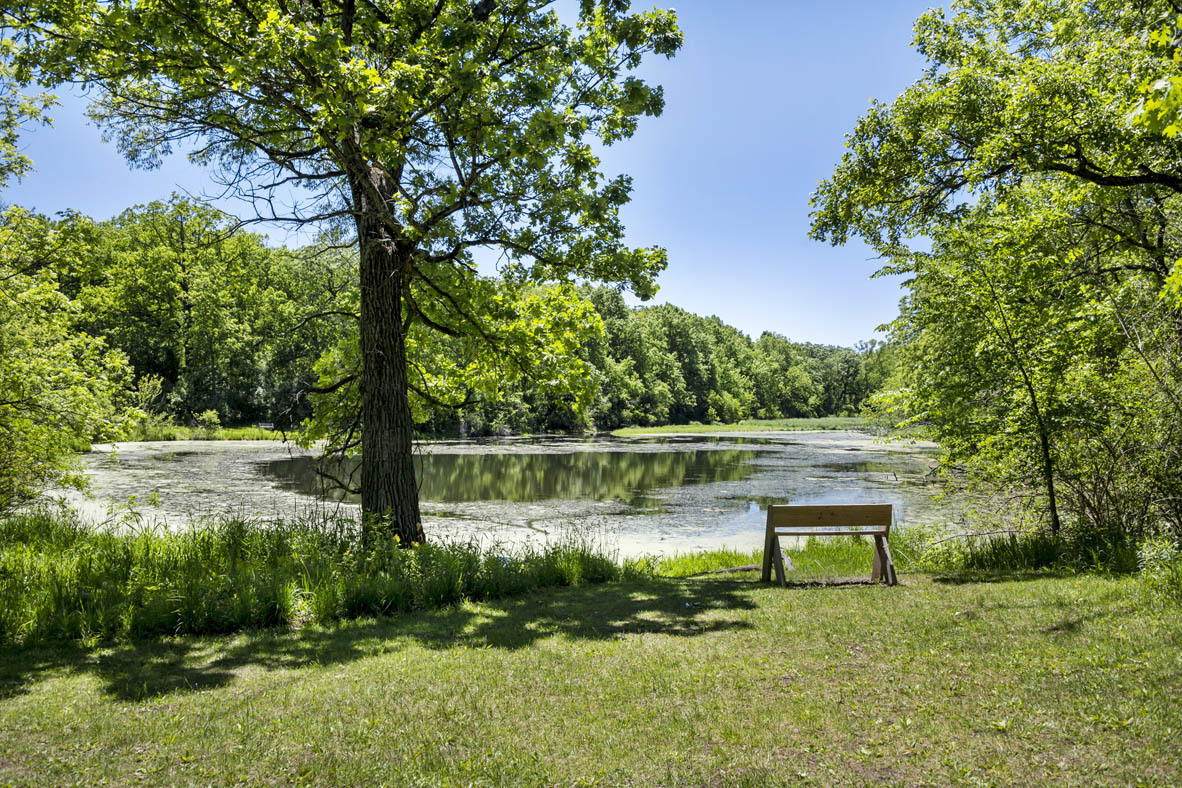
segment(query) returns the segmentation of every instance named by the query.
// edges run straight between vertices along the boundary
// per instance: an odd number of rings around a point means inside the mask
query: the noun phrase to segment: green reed
[[[0,518],[0,642],[127,639],[167,634],[228,632],[246,628],[287,626],[445,606],[465,600],[490,599],[547,587],[607,582],[646,573],[645,563],[620,563],[590,540],[575,537],[544,546],[509,550],[484,550],[472,543],[431,543],[405,548],[392,538],[361,548],[357,523],[349,518],[312,515],[295,520],[267,521],[232,515],[208,519],[184,531],[130,527],[114,530],[88,524],[69,511],[46,509]]]

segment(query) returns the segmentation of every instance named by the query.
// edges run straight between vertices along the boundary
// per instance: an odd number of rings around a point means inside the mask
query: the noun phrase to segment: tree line
[[[871,339],[852,348],[791,341],[775,332],[764,332],[756,341],[715,316],[703,317],[672,305],[630,307],[616,289],[584,287],[579,294],[593,306],[602,329],[583,342],[576,353],[594,377],[594,392],[585,408],[576,408],[573,394],[554,395],[526,378],[492,398],[481,395],[461,409],[433,409],[423,427],[438,434],[486,435],[528,432],[607,430],[622,427],[701,423],[732,423],[745,419],[801,418],[859,413],[868,396],[882,387],[893,371],[895,352],[891,344]]]

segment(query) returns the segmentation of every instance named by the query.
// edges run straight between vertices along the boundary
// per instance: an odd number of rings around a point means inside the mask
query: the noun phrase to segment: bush
[[[160,416],[150,416],[124,428],[117,438],[124,441],[173,441],[196,440],[291,440],[298,434],[298,428],[286,431],[261,428],[255,426],[203,428],[175,424]]]
[[[196,426],[195,437],[207,439],[211,439],[215,437],[219,431],[221,426],[220,418],[217,411],[212,409],[201,412],[194,417]]]
[[[481,551],[474,543],[426,544],[404,549],[395,539],[381,540],[367,549],[361,548],[357,523],[347,518],[309,516],[301,520],[270,522],[230,516],[210,520],[183,532],[149,529],[111,531],[84,523],[69,511],[43,510],[0,519],[0,642],[133,638],[176,633],[219,633],[254,627],[286,626],[306,621],[324,623],[366,615],[381,615],[522,593],[546,587],[633,579],[647,574],[644,563],[620,564],[589,542],[575,540],[512,551]]]
[[[1142,542],[1138,550],[1138,564],[1140,571],[1140,584],[1147,602],[1156,607],[1160,607],[1182,605],[1182,551],[1176,541],[1165,537],[1159,537]]]

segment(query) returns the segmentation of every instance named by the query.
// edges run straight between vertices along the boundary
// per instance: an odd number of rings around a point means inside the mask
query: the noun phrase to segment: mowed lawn
[[[0,650],[0,784],[317,785],[575,786],[590,785],[1177,785],[1182,783],[1182,624],[1176,615],[1142,613],[1135,580],[1096,577],[957,582],[905,574],[903,587],[765,587],[752,573],[562,589],[509,600],[322,628],[168,640],[110,647],[35,647]]]

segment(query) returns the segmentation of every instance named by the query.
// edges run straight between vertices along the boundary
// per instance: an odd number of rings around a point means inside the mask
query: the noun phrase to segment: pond
[[[929,479],[937,452],[931,443],[882,443],[862,433],[831,431],[616,438],[554,438],[430,442],[419,446],[417,456],[424,525],[430,538],[476,538],[489,543],[514,543],[575,533],[603,540],[625,555],[728,547],[753,550],[761,546],[766,506],[778,503],[893,503],[898,527],[948,519],[950,504],[931,500],[938,489]],[[91,497],[69,494],[68,501],[95,519],[117,521],[131,516],[170,527],[183,527],[204,515],[229,511],[267,518],[298,516],[312,509],[355,510],[357,500],[326,483],[313,453],[272,441],[125,443],[98,447],[85,457],[93,488]],[[336,478],[349,477],[355,464],[325,468]]]

